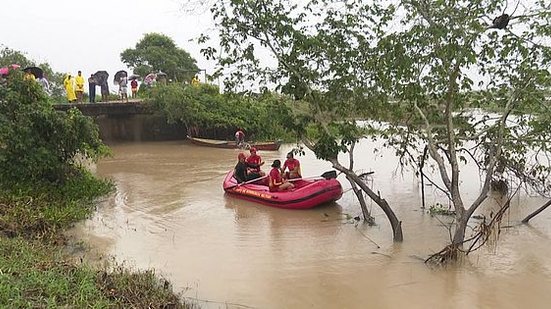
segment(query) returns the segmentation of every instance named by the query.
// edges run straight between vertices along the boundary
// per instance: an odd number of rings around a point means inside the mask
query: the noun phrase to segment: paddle
[[[232,189],[232,188],[247,184],[251,183],[264,179],[268,177],[268,175],[265,175],[245,182],[236,184],[228,187],[227,186],[226,190],[228,189]]]
[[[337,172],[334,170],[330,170],[332,171],[327,171],[322,174],[319,176],[314,176],[298,178],[289,179],[288,181],[291,182],[300,180],[313,179],[322,179],[322,178],[327,180],[329,179],[333,179],[337,178]]]

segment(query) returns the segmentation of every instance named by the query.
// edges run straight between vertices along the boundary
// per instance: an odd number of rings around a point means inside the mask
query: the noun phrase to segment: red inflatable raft
[[[303,179],[294,181],[295,188],[291,191],[275,192],[270,192],[268,186],[264,184],[266,179],[259,180],[257,183],[247,183],[239,185],[233,175],[233,170],[226,175],[223,183],[223,187],[226,192],[239,198],[275,207],[291,209],[304,209],[311,208],[324,203],[338,200],[342,194],[342,188],[340,182],[336,179],[327,179],[323,178],[317,179]]]

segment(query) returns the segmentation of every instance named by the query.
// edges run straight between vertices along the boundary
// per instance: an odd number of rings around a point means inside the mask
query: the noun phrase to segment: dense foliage
[[[136,44],[135,48],[131,48],[124,50],[121,54],[121,61],[134,70],[134,73],[144,77],[148,74],[154,72],[156,73],[160,71],[167,74],[168,78],[177,81],[190,81],[193,76],[198,72],[196,61],[188,52],[176,45],[172,38],[162,34],[154,33],[148,33]]]
[[[259,140],[288,139],[289,135],[286,130],[280,119],[289,113],[287,103],[288,98],[270,93],[261,94],[257,96],[234,94],[220,94],[218,88],[212,85],[204,84],[197,86],[188,86],[174,83],[166,85],[159,85],[151,89],[150,96],[154,107],[166,115],[169,122],[182,122],[188,129],[190,135],[202,137],[210,137],[224,139],[233,139],[233,135],[238,128],[244,129],[248,140]]]
[[[79,160],[90,159],[94,160],[107,153],[107,149],[100,140],[97,127],[89,117],[85,117],[76,109],[72,109],[67,113],[55,111],[48,101],[46,96],[41,87],[35,81],[23,79],[21,71],[12,71],[0,86],[0,185],[43,182],[62,183],[81,171]]]

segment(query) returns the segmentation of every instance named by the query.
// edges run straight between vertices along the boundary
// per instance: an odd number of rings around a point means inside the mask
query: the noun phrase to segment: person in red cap
[[[257,173],[261,176],[264,176],[265,174],[262,170],[261,172],[261,167],[264,163],[259,155],[257,155],[257,150],[255,147],[251,147],[250,150],[250,155],[246,160],[247,163],[249,167],[249,172],[252,173]]]
[[[238,155],[238,162],[234,170],[234,176],[238,182],[238,183],[242,183],[251,180],[261,177],[258,173],[254,173],[248,172],[248,165],[246,161],[246,157],[244,153],[240,152]]]
[[[275,192],[289,190],[294,188],[294,185],[286,180],[283,179],[281,173],[281,161],[279,160],[274,160],[273,164],[271,165],[272,169],[269,174],[269,189],[271,192]]]

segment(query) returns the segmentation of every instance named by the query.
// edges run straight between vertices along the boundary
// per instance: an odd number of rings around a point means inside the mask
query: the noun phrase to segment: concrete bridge
[[[186,128],[180,124],[168,124],[165,117],[155,112],[143,101],[133,99],[128,102],[114,101],[94,103],[76,103],[54,104],[54,109],[61,111],[66,111],[72,108],[77,108],[85,115],[92,117],[99,127],[100,137],[107,143],[121,141],[151,141],[186,139]]]
[[[129,102],[114,101],[93,103],[76,103],[54,104],[54,109],[62,111],[66,111],[71,108],[75,107],[81,111],[85,115],[94,117],[102,115],[120,115],[143,114],[152,114],[153,112],[148,110],[147,105],[141,100],[129,100]]]

